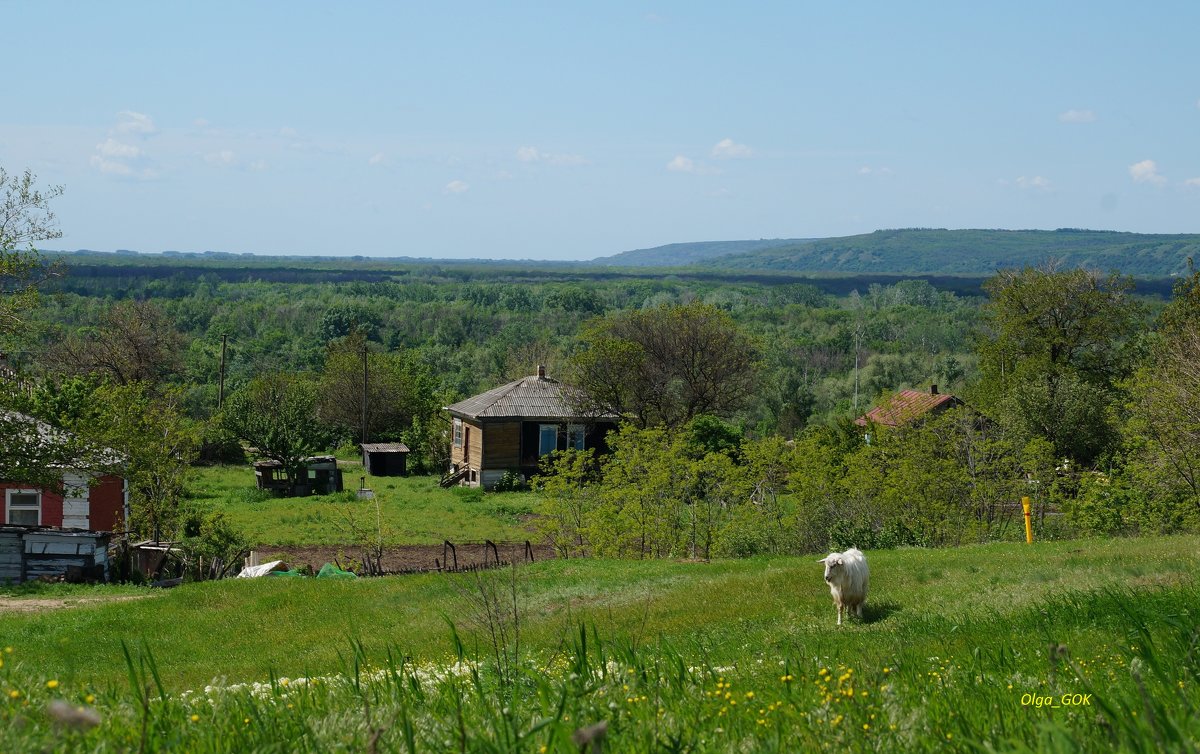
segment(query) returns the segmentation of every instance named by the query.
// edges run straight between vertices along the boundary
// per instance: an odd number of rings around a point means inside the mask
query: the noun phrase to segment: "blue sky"
[[[613,2],[602,3],[4,2],[6,74],[0,80],[0,165],[12,173],[31,167],[44,183],[66,187],[55,207],[65,236],[50,247],[345,255],[581,259],[680,241],[847,235],[892,227],[1091,228],[1167,233],[1200,231],[1200,2],[812,3]]]

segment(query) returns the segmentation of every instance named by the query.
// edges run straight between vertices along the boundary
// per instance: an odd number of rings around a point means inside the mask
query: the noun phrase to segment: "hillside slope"
[[[1188,257],[1200,258],[1200,234],[1146,234],[1066,229],[1051,231],[1023,230],[975,230],[903,229],[784,245],[719,257],[708,262],[709,266],[726,269],[861,273],[988,275],[1001,268],[1037,265],[1053,258],[1068,267],[1085,267],[1140,276],[1161,277],[1186,273]]]
[[[748,253],[780,247],[790,248],[807,243],[814,239],[761,239],[760,240],[718,241],[676,243],[650,248],[625,251],[612,256],[595,258],[591,263],[616,266],[642,267],[681,266],[699,263],[731,255]]]

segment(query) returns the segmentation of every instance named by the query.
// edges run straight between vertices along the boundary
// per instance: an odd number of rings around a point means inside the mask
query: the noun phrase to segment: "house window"
[[[539,424],[539,456],[544,456],[558,449],[558,435],[559,427],[555,424]]]
[[[585,427],[582,425],[568,425],[567,445],[568,449],[585,450]]]
[[[454,447],[462,447],[463,443],[463,421],[459,418],[453,418],[453,443]]]
[[[6,524],[36,526],[41,524],[41,493],[36,490],[15,490],[11,489],[6,491]]]

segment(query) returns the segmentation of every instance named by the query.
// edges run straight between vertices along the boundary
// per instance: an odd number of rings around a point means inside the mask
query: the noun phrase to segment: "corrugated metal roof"
[[[872,409],[854,421],[856,425],[865,426],[872,423],[889,426],[898,426],[913,420],[939,407],[962,402],[952,394],[904,390],[894,396],[885,404]]]
[[[365,452],[372,453],[406,453],[411,451],[404,443],[363,443],[360,448]]]
[[[570,398],[574,389],[553,379],[534,375],[517,380],[446,407],[451,413],[467,418],[533,418],[564,419],[581,418],[577,410],[572,408]]]

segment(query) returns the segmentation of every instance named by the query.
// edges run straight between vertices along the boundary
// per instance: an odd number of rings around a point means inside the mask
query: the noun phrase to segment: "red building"
[[[85,478],[66,472],[63,485],[56,489],[38,488],[22,483],[0,482],[0,489],[4,502],[4,524],[16,525],[58,527],[110,532],[125,529],[126,499],[125,480],[115,476],[103,476],[87,484]]]
[[[4,430],[16,438],[13,451],[24,464],[16,463],[8,468],[35,468],[40,465],[52,469],[63,469],[61,474],[55,470],[50,478],[60,478],[62,483],[46,486],[0,479],[0,499],[3,503],[2,525],[54,527],[110,532],[124,529],[128,519],[127,485],[124,479],[114,474],[90,474],[72,467],[57,450],[71,439],[68,434],[37,419],[17,412],[0,409]],[[111,451],[103,451],[110,461],[117,457]],[[103,463],[110,470],[115,463]]]

